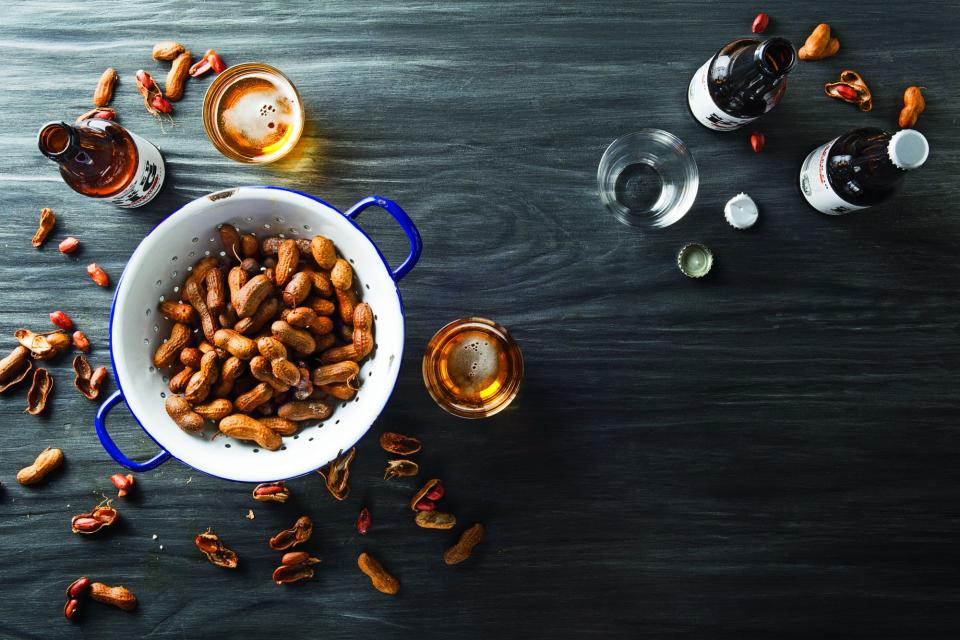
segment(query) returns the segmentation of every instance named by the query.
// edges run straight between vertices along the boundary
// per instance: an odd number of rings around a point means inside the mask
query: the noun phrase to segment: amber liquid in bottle
[[[146,203],[154,197],[162,185],[164,174],[163,160],[155,146],[111,121],[92,119],[73,125],[62,122],[51,122],[41,129],[38,136],[38,146],[44,155],[59,164],[60,174],[66,183],[77,192],[90,197],[104,199],[121,207],[136,207]]]
[[[522,357],[519,348],[504,328],[488,320],[480,318],[469,318],[453,322],[440,330],[429,343],[423,362],[423,374],[427,389],[440,406],[452,414],[469,418],[487,417],[505,408],[517,394],[523,375]]]

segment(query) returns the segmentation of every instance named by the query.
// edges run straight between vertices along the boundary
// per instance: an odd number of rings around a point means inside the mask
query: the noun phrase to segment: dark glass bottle
[[[121,207],[138,207],[152,200],[160,190],[165,176],[164,163],[159,151],[152,143],[128,131],[115,122],[91,118],[74,125],[63,122],[51,122],[42,127],[38,135],[38,146],[44,155],[59,164],[61,176],[70,187],[83,195],[104,200]]]
[[[711,129],[722,131],[735,130],[767,113],[778,104],[786,88],[787,75],[794,67],[797,56],[794,46],[786,39],[775,37],[764,41],[753,39],[740,39],[727,44],[695,73],[688,87],[688,105],[693,116],[701,124]]]
[[[907,172],[924,164],[929,152],[928,142],[919,131],[907,129],[892,133],[876,128],[857,128],[813,150],[801,165],[799,180],[800,189],[808,204],[822,213],[837,215],[863,209],[886,200],[898,190]]]

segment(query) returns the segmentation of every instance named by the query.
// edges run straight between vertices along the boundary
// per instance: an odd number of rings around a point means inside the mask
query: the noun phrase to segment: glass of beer
[[[297,144],[304,126],[304,113],[300,96],[293,83],[277,69],[263,63],[245,63],[230,67],[218,75],[206,92],[203,107],[203,119],[206,132],[215,147],[228,158],[247,163],[269,163],[282,158]]]
[[[429,342],[422,363],[423,378],[428,392],[441,408],[456,416],[466,418],[482,418],[491,416],[506,408],[518,393],[523,374],[523,360],[518,346],[505,328],[489,319],[470,317],[454,321],[441,328]]]

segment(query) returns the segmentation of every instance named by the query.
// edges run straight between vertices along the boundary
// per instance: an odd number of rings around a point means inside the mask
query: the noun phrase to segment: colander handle
[[[391,274],[394,281],[398,281],[406,275],[417,263],[422,252],[422,241],[418,230],[408,214],[396,203],[380,196],[370,196],[359,201],[343,214],[349,219],[354,220],[368,207],[376,205],[387,211],[398,222],[408,238],[410,246],[410,251],[407,257]]]
[[[164,450],[145,462],[136,462],[123,454],[108,434],[105,424],[106,415],[124,398],[121,391],[117,389],[99,408],[95,417],[95,428],[102,445],[109,455],[118,463],[134,471],[148,471],[153,469],[166,461],[170,458],[170,454]]]

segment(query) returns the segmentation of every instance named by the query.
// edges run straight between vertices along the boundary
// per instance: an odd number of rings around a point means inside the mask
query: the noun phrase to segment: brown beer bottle
[[[812,151],[801,166],[799,182],[802,195],[812,207],[824,214],[839,215],[864,209],[880,203],[894,195],[908,172],[923,165],[927,159],[929,151],[928,141],[919,131],[904,128],[893,134],[870,126],[853,130],[828,142]]]
[[[688,87],[688,105],[691,113],[699,123],[708,128],[719,131],[731,131],[746,125],[773,109],[781,99],[786,89],[788,73],[793,69],[797,56],[794,46],[784,38],[775,37],[764,41],[753,39],[739,39],[727,44],[695,73]]]
[[[41,127],[38,136],[38,146],[43,154],[60,165],[60,173],[67,184],[78,193],[105,201],[120,207],[131,208],[142,206],[154,198],[160,190],[165,176],[164,161],[157,147],[148,141],[128,131],[115,122],[97,119],[89,119],[73,125],[62,122],[52,122]]]

